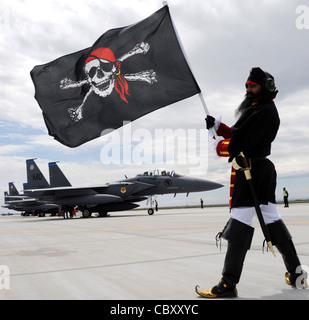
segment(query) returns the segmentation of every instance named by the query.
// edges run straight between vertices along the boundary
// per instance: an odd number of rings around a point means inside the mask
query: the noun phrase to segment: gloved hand
[[[208,130],[212,128],[215,124],[215,118],[209,115],[207,115],[207,117],[205,119],[206,123],[206,127]]]

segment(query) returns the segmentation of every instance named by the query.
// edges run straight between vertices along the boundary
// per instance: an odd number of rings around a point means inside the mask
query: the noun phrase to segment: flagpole
[[[194,75],[193,71],[188,59],[182,43],[177,30],[174,23],[171,15],[170,14],[172,24],[175,31],[175,33],[184,56],[190,68],[193,75]],[[210,114],[203,96],[202,91],[201,93],[200,91],[199,96],[200,99],[206,114],[206,116],[210,115]],[[214,127],[210,128],[210,129],[215,139],[217,136],[216,132],[214,128]],[[162,1],[163,6],[164,6],[168,5],[167,1]]]
[[[210,115],[210,114],[205,101],[202,93],[199,93],[199,96],[205,111],[206,115],[206,116]],[[211,127],[210,129],[215,139],[217,138],[217,134],[214,128],[215,127]]]

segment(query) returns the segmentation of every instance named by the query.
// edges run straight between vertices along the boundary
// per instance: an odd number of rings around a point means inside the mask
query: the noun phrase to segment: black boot
[[[255,229],[235,219],[231,218],[228,223],[221,236],[224,239],[228,241],[228,246],[223,269],[222,274],[222,280],[226,283],[231,287],[234,288],[240,279],[244,261],[248,249],[250,249],[254,231]]]
[[[301,264],[292,240],[292,237],[282,219],[275,222],[267,225],[271,236],[272,244],[275,245],[282,256],[285,265],[288,272],[285,275],[285,279],[287,284],[294,286],[296,286],[296,281],[299,277],[303,275],[303,272],[301,268]],[[305,279],[300,279],[301,283],[305,283]]]
[[[236,285],[239,281],[243,267],[244,260],[248,249],[250,249],[252,238],[255,229],[235,219],[231,218],[219,237],[228,240],[228,246],[223,269],[222,274],[222,278],[219,283],[210,290],[200,291],[196,288],[196,292],[200,295],[207,298],[230,297],[237,297],[238,293],[237,292]]]

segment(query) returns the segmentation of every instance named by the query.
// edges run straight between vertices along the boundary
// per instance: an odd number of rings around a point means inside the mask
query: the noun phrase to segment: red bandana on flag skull
[[[117,92],[118,92],[122,100],[128,103],[128,102],[124,94],[129,95],[128,89],[128,84],[125,78],[121,74],[121,61],[116,60],[116,58],[112,50],[108,48],[102,47],[104,48],[99,48],[91,52],[85,62],[84,67],[85,72],[89,78],[90,82],[97,88],[96,93],[103,96],[110,94],[114,87]]]

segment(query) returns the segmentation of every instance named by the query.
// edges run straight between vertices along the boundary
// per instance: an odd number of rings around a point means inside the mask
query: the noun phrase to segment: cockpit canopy
[[[177,173],[173,170],[163,169],[156,169],[152,170],[146,171],[142,174],[139,174],[139,176],[162,176],[177,177],[181,177],[182,175]]]

